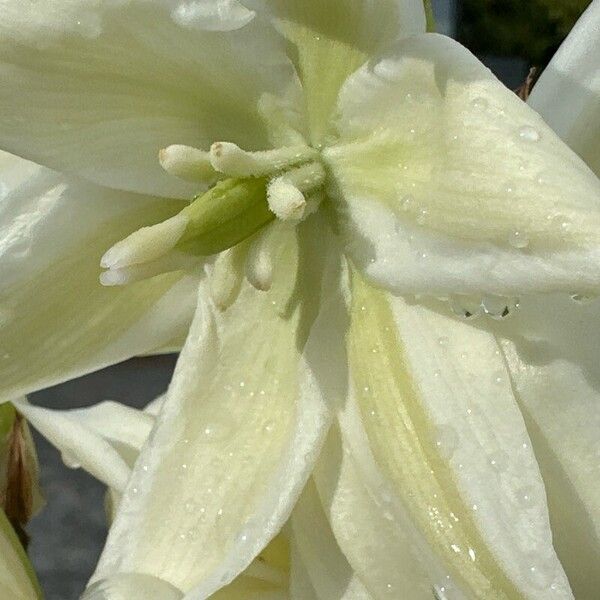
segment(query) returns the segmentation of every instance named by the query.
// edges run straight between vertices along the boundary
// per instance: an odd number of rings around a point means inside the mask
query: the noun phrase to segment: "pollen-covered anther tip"
[[[210,185],[216,181],[220,176],[215,170],[211,164],[209,152],[204,151],[193,147],[182,145],[172,145],[160,150],[158,154],[159,162],[162,168],[171,175],[187,181],[200,182]]]
[[[306,199],[303,193],[283,176],[274,179],[269,183],[267,191],[267,199],[270,210],[281,220],[286,221],[301,221],[305,215],[306,204]]]

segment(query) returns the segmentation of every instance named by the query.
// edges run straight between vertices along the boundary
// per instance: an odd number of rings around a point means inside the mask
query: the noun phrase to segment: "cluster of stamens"
[[[161,223],[139,229],[107,250],[100,263],[105,270],[99,279],[103,285],[122,285],[170,271],[199,269],[208,259],[213,265],[213,292],[218,304],[227,305],[232,287],[232,274],[240,272],[238,238],[224,240],[223,247],[214,252],[189,252],[190,240],[196,230],[203,230],[194,219],[200,214],[204,220],[239,222],[240,232],[239,239],[250,238],[250,243],[243,246],[245,275],[252,285],[262,290],[270,289],[273,267],[272,247],[278,231],[295,226],[317,210],[323,196],[322,188],[325,181],[325,171],[319,159],[318,151],[306,145],[298,144],[265,151],[249,152],[230,142],[215,142],[208,152],[188,146],[172,145],[160,151],[159,160],[164,170],[173,176],[201,184],[210,191],[199,196],[179,214]],[[226,203],[205,204],[195,211],[195,204],[200,203],[211,191],[237,185],[243,190],[244,182],[264,181],[263,195],[266,205],[243,207],[244,199],[232,204],[231,213],[227,213]],[[253,222],[254,229],[243,229],[249,221]],[[250,219],[247,215],[250,210],[256,211]],[[262,220],[255,215],[262,210]],[[215,260],[209,257],[219,255]]]

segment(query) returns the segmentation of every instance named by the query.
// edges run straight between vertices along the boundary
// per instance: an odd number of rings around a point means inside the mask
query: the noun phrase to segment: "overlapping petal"
[[[193,313],[198,277],[174,273],[120,288],[105,288],[98,283],[100,257],[114,243],[135,229],[171,216],[181,208],[181,203],[116,192],[40,170],[36,176],[9,193],[0,204],[0,401],[8,400],[166,345],[185,331]]]
[[[595,289],[600,285],[600,182],[580,158],[575,155],[531,109],[495,79],[488,70],[463,47],[443,35],[427,34],[407,39],[388,54],[363,67],[348,79],[340,94],[337,125],[341,141],[323,151],[334,181],[329,192],[336,198],[346,227],[349,250],[356,263],[376,282],[398,293],[486,293],[504,295],[552,290]]]
[[[116,493],[122,493],[126,486],[134,462],[154,423],[154,418],[141,411],[112,402],[105,402],[85,409],[63,410],[53,410],[29,404],[25,400],[15,401],[16,406],[21,414],[62,453],[63,458],[69,465],[81,467]]]
[[[525,299],[514,319],[498,328],[503,341],[502,345],[518,399],[528,427],[546,487],[556,548],[577,599],[593,599],[600,583],[600,578],[594,566],[600,559],[600,442],[598,437],[600,397],[600,374],[597,357],[600,334],[600,307],[598,302],[578,303],[563,297]]]
[[[354,572],[339,547],[333,535],[318,495],[314,481],[310,480],[294,509],[291,520],[292,542],[292,575],[297,579],[305,578],[301,588],[292,589],[291,600],[310,600],[311,590],[316,600],[369,600],[373,597],[368,593],[360,579]]]
[[[286,521],[310,471],[328,427],[328,413],[322,397],[321,383],[306,360],[306,339],[319,304],[319,280],[305,274],[306,267],[313,273],[319,260],[300,261],[299,274],[296,278],[294,234],[290,234],[279,255],[279,272],[269,293],[259,292],[246,283],[234,304],[223,313],[214,307],[205,292],[200,294],[196,317],[180,359],[154,434],[140,457],[111,532],[94,580],[114,579],[124,573],[138,573],[170,583],[187,594],[185,598],[205,598],[233,580],[247,566]],[[293,292],[300,284],[314,291],[309,297]],[[326,325],[313,329],[326,336]]]
[[[163,172],[158,161],[159,150],[171,144],[184,144],[208,149],[214,141],[228,140],[253,150],[268,144],[267,130],[257,107],[262,95],[284,96],[295,83],[294,69],[284,53],[282,40],[268,24],[252,19],[243,27],[244,19],[237,24],[230,11],[218,11],[218,2],[205,3],[205,12],[194,3],[75,0],[39,2],[32,0],[3,0],[0,6],[0,78],[11,83],[0,88],[0,148],[61,171],[80,175],[113,188],[185,199],[198,191],[198,186],[183,183]]]
[[[329,122],[339,90],[347,77],[361,65],[388,45],[406,36],[425,31],[425,13],[421,0],[328,0],[324,2],[311,0],[244,0],[245,4],[274,21],[277,27],[292,44],[293,49],[290,53],[302,82],[311,140],[316,145],[322,143],[331,131]]]
[[[546,121],[554,130],[573,150],[579,154],[596,173],[600,175],[600,71],[598,67],[600,50],[600,2],[594,0],[574,27],[537,82],[528,101],[530,105],[543,116]]]
[[[349,351],[354,391],[375,461],[390,484],[395,498],[404,504],[433,549],[448,567],[453,586],[478,597],[573,598],[568,582],[553,549],[544,488],[523,420],[517,405],[501,353],[492,335],[421,307],[408,305],[402,300],[371,289],[355,277]]]

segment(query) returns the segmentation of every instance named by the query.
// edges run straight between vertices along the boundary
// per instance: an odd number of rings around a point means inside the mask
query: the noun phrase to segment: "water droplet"
[[[428,214],[428,210],[424,208],[422,209],[421,209],[417,218],[417,223],[421,225],[422,225],[426,222]]]
[[[215,421],[205,425],[202,431],[203,435],[204,441],[213,442],[221,441],[227,437],[231,429],[230,425],[224,422],[219,422]]]
[[[415,199],[411,194],[403,196],[400,202],[402,210],[407,211],[411,211],[415,203]]]
[[[443,347],[447,346],[449,342],[449,338],[445,336],[442,336],[438,338],[438,344]]]
[[[540,137],[540,133],[534,127],[528,126],[524,126],[519,129],[519,137],[523,140],[529,142],[535,142],[539,141]]]
[[[450,301],[450,307],[453,313],[459,318],[467,320],[477,318],[482,313],[481,301],[477,299],[466,296],[453,296]]]
[[[500,385],[504,382],[504,374],[500,372],[496,372],[492,377],[493,384]]]
[[[517,501],[523,506],[527,507],[533,505],[535,501],[536,491],[532,486],[525,486],[517,491],[516,494]]]
[[[541,565],[539,564],[530,564],[526,570],[526,574],[533,585],[540,589],[547,590],[551,588],[550,572]]]
[[[455,451],[458,445],[458,436],[455,429],[450,425],[441,425],[436,430],[435,445],[443,456],[447,459],[451,458]]]
[[[470,558],[473,563],[476,559],[476,554],[474,549],[473,548],[469,548],[468,551],[469,558]]]
[[[481,97],[477,97],[473,99],[471,103],[473,107],[480,110],[484,110],[488,108],[489,104],[486,98]]]
[[[576,303],[579,304],[588,304],[594,301],[597,297],[593,295],[589,295],[577,293],[575,293],[571,295],[571,300]]]
[[[506,470],[508,466],[509,462],[509,457],[504,453],[500,451],[492,453],[488,456],[488,460],[491,467],[498,472],[502,472]]]
[[[275,427],[275,422],[271,420],[265,423],[263,429],[266,433],[270,433],[274,431]]]
[[[529,238],[526,233],[518,230],[516,230],[509,233],[508,242],[513,248],[520,249],[526,248],[529,244]]]
[[[435,585],[433,588],[433,593],[435,600],[449,600],[449,596],[447,594],[447,587],[444,585]]]

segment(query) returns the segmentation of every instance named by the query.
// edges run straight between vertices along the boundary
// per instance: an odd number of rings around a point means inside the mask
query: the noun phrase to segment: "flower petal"
[[[292,536],[292,548],[296,548],[294,557],[302,563],[301,570],[305,569],[317,600],[369,600],[373,597],[367,592],[359,578],[355,574],[340,550],[333,535],[320,501],[314,481],[310,480],[300,498],[292,514],[291,522]],[[292,600],[307,600],[306,597],[292,596]]]
[[[100,257],[112,244],[139,227],[167,218],[181,209],[181,204],[112,191],[76,181],[71,181],[41,169],[39,175],[10,193],[0,204],[0,399],[8,400],[155,349],[178,337],[187,327],[193,313],[198,278],[174,273],[120,288],[105,288],[99,284]]]
[[[446,564],[458,588],[477,597],[548,599],[548,597],[573,598],[563,570],[553,550],[544,489],[521,414],[513,395],[503,359],[493,336],[460,322],[374,290],[355,277],[353,284],[353,304],[349,340],[349,357],[355,393],[373,455],[397,498],[404,503],[434,550]]]
[[[3,0],[0,30],[0,75],[7,83],[0,91],[0,147],[41,164],[115,188],[170,197],[190,197],[198,191],[198,184],[186,184],[162,172],[158,159],[159,150],[175,143],[208,149],[213,141],[227,140],[255,150],[267,143],[267,131],[256,107],[262,95],[268,93],[279,98],[293,84],[294,73],[277,34],[258,19],[235,31],[217,31],[213,17],[178,13],[184,3],[158,2],[90,2],[86,0],[51,1],[40,4],[31,0]],[[224,12],[219,18],[227,28],[232,22]]]
[[[187,593],[189,600],[205,598],[233,580],[282,527],[309,474],[330,422],[316,376],[302,358],[307,332],[318,307],[318,273],[297,280],[292,232],[279,255],[278,268],[270,292],[260,292],[245,283],[235,303],[222,313],[201,292],[196,316],[152,438],[139,459],[94,578],[98,581],[115,577],[119,572],[142,573],[168,582]],[[294,296],[293,291],[301,281],[315,291],[310,300]],[[301,267],[317,271],[318,256],[308,261],[300,260]],[[327,327],[314,325],[313,332],[327,332]]]
[[[499,325],[498,329],[504,340],[502,345],[518,399],[522,409],[546,486],[555,545],[576,597],[583,599],[594,598],[600,585],[600,575],[595,567],[600,561],[600,440],[598,434],[600,426],[600,371],[597,359],[597,343],[600,336],[600,302],[577,303],[562,297],[526,298],[513,320]]]
[[[531,109],[493,77],[481,63],[459,44],[435,33],[408,38],[387,55],[363,67],[351,76],[340,93],[338,126],[341,142],[323,151],[334,178],[330,193],[337,199],[347,231],[350,252],[357,264],[376,282],[398,293],[487,293],[507,296],[531,291],[570,290],[576,282],[587,290],[600,288],[600,181]]]
[[[595,172],[600,176],[600,73],[598,57],[600,53],[600,1],[594,0],[590,5],[553,58],[534,87],[528,102],[569,146],[578,153]]]
[[[13,600],[36,600],[42,598],[42,593],[33,570],[25,553],[19,541],[2,509],[0,509],[0,595],[4,598],[9,598]]]
[[[367,60],[378,53],[386,46],[400,38],[425,31],[425,14],[421,0],[338,0],[334,2],[321,2],[316,0],[261,0],[245,0],[246,4],[260,12],[261,5],[266,5],[268,16],[275,17],[278,27],[295,48],[291,54],[302,81],[312,143],[321,143],[328,132],[328,123],[340,88],[348,76]]]
[[[416,528],[408,511],[394,500],[368,448],[369,444],[363,429],[358,409],[354,405],[345,409],[342,421],[343,439],[337,427],[332,430],[316,467],[315,480],[337,541],[350,564],[375,599],[396,593],[412,600],[431,600],[433,586],[438,584],[441,592],[445,581],[446,571],[440,561],[430,549],[422,533]]]
[[[86,408],[67,410],[53,410],[29,404],[25,399],[13,401],[20,413],[62,453],[63,459],[71,467],[81,467],[110,488],[113,493],[119,494],[124,491],[134,463],[154,424],[155,419],[151,415],[115,402],[107,401]]]

